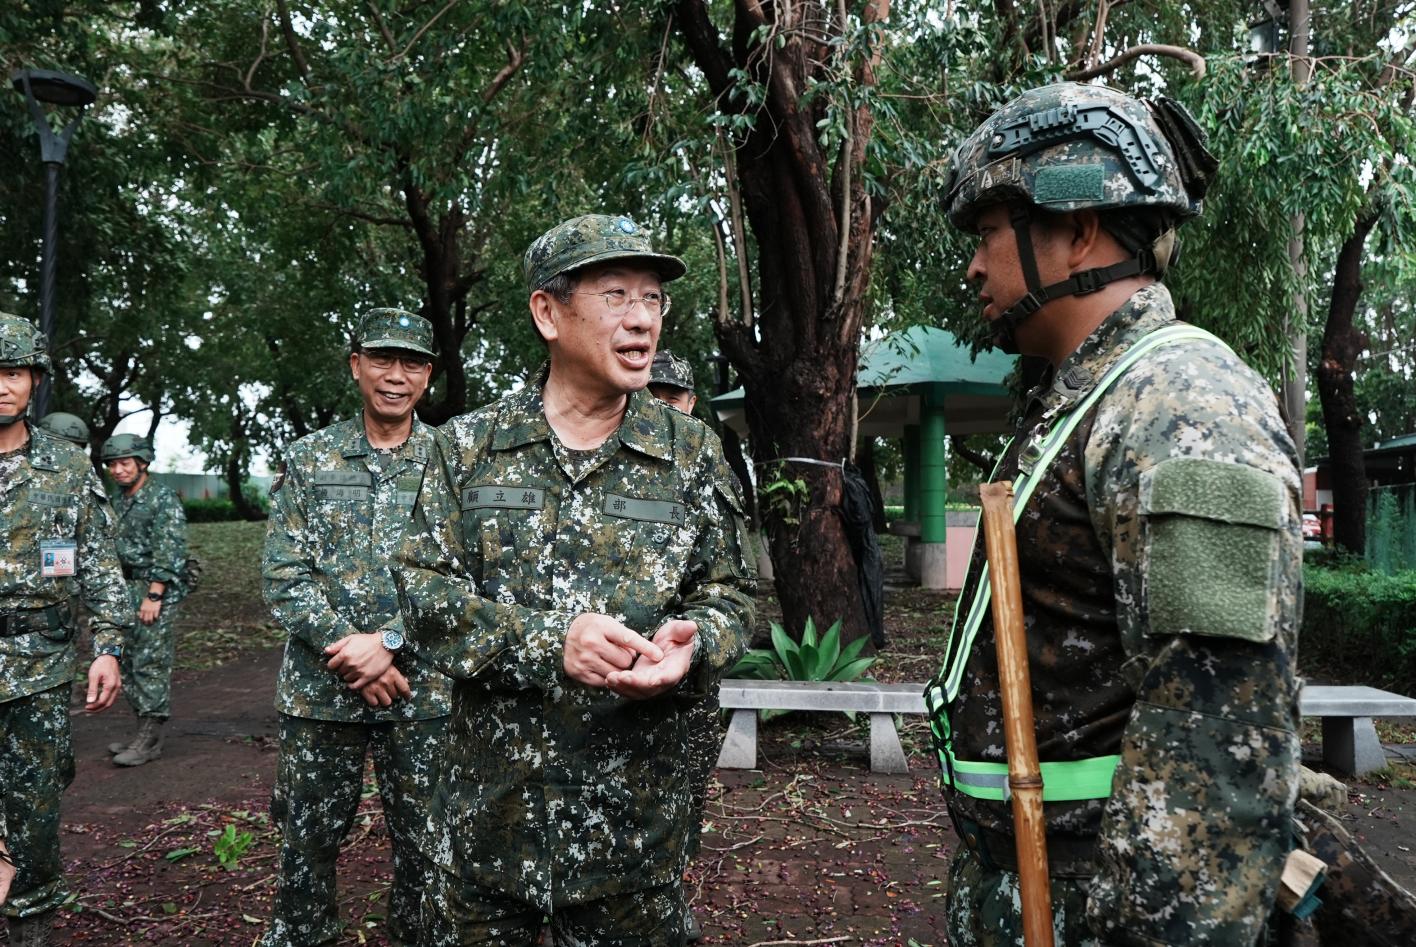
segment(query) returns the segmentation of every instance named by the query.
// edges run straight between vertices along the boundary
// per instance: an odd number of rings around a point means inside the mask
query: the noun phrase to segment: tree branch
[[[396,53],[397,49],[396,40],[372,0],[367,0],[366,5],[374,22],[382,36],[386,46],[390,53]]]
[[[490,104],[524,63],[528,45],[527,39],[523,36],[520,47],[515,46],[508,41],[507,45],[508,61],[498,72],[484,90],[481,97],[484,104]]]
[[[282,30],[286,44],[299,75],[306,86],[310,85],[310,68],[298,44],[290,14],[287,0],[277,0],[277,8]]]
[[[393,57],[392,61],[396,61],[407,57],[413,48],[440,18],[457,5],[458,0],[450,0],[447,4],[430,18],[416,33],[400,53]]]
[[[1111,72],[1143,55],[1157,55],[1178,59],[1190,66],[1194,79],[1202,79],[1206,72],[1206,62],[1203,56],[1189,48],[1163,44],[1140,44],[1124,51],[1101,65],[1064,74],[1068,81],[1083,81]]]

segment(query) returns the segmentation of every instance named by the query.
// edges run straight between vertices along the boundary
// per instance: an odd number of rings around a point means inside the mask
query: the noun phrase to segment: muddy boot
[[[8,918],[10,947],[50,947],[50,939],[53,911],[47,911],[43,913],[24,918]]]
[[[141,739],[142,728],[142,718],[139,718],[139,728],[132,739],[127,742],[114,742],[107,745],[107,750],[112,756],[137,747]]]
[[[161,757],[162,745],[161,727],[164,721],[153,717],[143,717],[141,721],[139,732],[133,743],[113,758],[113,764],[121,766],[138,766],[157,759]]]

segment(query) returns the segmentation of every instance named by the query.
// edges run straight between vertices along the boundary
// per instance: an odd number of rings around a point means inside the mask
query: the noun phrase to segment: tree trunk
[[[844,641],[867,636],[856,571],[841,514],[844,474],[838,465],[851,454],[850,420],[876,224],[884,199],[872,203],[863,186],[866,147],[874,119],[867,105],[844,108],[840,143],[825,147],[818,129],[832,92],[802,101],[815,82],[831,83],[848,74],[856,91],[874,85],[881,32],[874,33],[862,56],[844,2],[833,11],[821,5],[736,4],[730,43],[711,20],[704,0],[678,0],[674,21],[706,82],[716,108],[752,116],[734,131],[723,158],[732,211],[733,246],[741,262],[749,251],[748,230],[756,250],[756,301],[743,278],[744,311],[733,318],[722,312],[715,326],[721,350],[736,368],[744,388],[751,449],[763,477],[804,482],[808,495],[784,505],[759,498],[759,510],[772,547],[776,589],[788,633],[798,637],[808,616],[821,627],[842,618]],[[867,0],[856,9],[859,23],[877,31],[888,18],[889,0]],[[764,96],[757,105],[740,92],[748,76]],[[759,45],[748,43],[749,35],[769,33]],[[820,462],[783,461],[791,457]]]
[[[1368,484],[1365,474],[1362,437],[1364,420],[1355,395],[1354,370],[1357,357],[1367,342],[1355,323],[1355,313],[1362,289],[1361,270],[1365,241],[1378,218],[1377,211],[1368,208],[1356,221],[1352,235],[1343,243],[1336,262],[1333,290],[1322,342],[1322,355],[1317,372],[1318,389],[1328,441],[1334,510],[1333,537],[1337,545],[1358,555],[1365,553],[1365,533]]]
[[[247,459],[249,455],[249,443],[246,437],[242,421],[239,415],[233,416],[231,428],[231,447],[224,465],[224,471],[229,497],[238,516],[243,520],[256,521],[266,519],[266,514],[248,500],[243,491],[247,470]]]
[[[1297,286],[1293,294],[1291,315],[1285,328],[1291,350],[1291,363],[1285,365],[1282,375],[1280,405],[1298,454],[1300,469],[1306,462],[1306,420],[1308,303],[1306,283],[1308,268],[1305,246],[1306,215],[1300,211],[1291,218],[1292,237],[1289,242],[1289,255]],[[1291,0],[1288,11],[1290,30],[1291,75],[1296,86],[1307,84],[1312,68],[1309,58],[1310,13],[1308,0]]]

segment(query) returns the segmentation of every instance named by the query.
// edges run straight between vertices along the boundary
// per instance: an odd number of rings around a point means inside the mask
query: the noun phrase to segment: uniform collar
[[[342,438],[339,448],[342,458],[349,459],[369,456],[374,452],[367,438],[361,410],[360,415],[352,419]],[[396,453],[395,458],[423,462],[427,460],[426,427],[415,414],[412,420],[410,435]]]
[[[1156,282],[1139,290],[1100,324],[1059,366],[1049,371],[1028,396],[1029,407],[1038,402],[1046,412],[1054,415],[1067,410],[1091,392],[1114,363],[1125,355],[1134,344],[1154,330],[1175,320],[1173,301],[1164,283]]]
[[[611,437],[617,437],[622,445],[657,459],[666,460],[671,456],[671,420],[663,413],[667,410],[646,388],[630,393],[624,416],[619,427]],[[551,438],[551,429],[546,418],[541,391],[546,375],[544,367],[532,384],[508,397],[492,442],[492,450],[508,450]]]

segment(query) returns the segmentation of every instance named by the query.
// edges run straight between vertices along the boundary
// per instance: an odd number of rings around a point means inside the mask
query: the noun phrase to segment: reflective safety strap
[[[956,759],[952,752],[952,733],[946,709],[957,698],[973,642],[991,605],[991,584],[986,560],[974,585],[974,593],[965,611],[963,596],[957,600],[945,651],[945,663],[926,687],[924,696],[936,749],[939,754],[944,783],[979,798],[1006,799],[1006,764],[969,762]],[[1082,420],[1110,388],[1143,356],[1162,346],[1188,340],[1209,340],[1227,348],[1221,339],[1198,327],[1182,324],[1159,328],[1140,339],[1112,366],[1092,390],[1060,418],[1047,418],[1032,433],[1019,454],[1019,473],[1014,482],[1013,520],[1016,525],[1034,490]],[[1078,761],[1041,763],[1044,776],[1044,802],[1109,797],[1111,775],[1120,757],[1108,756]],[[963,587],[969,588],[973,561],[971,556]],[[994,482],[1002,463],[1002,456],[988,479]],[[1053,791],[1046,778],[1050,771],[1059,788]],[[976,537],[982,515],[975,522]],[[1004,449],[1004,456],[1012,444],[1011,439]]]
[[[1113,774],[1120,761],[1119,754],[1073,761],[1045,762],[1040,763],[1043,785],[1043,802],[1057,802],[1104,798],[1110,796]],[[952,776],[952,786],[958,791],[975,798],[1002,801],[1009,798],[1007,763],[980,762],[959,760],[948,750],[949,763],[946,772]]]

